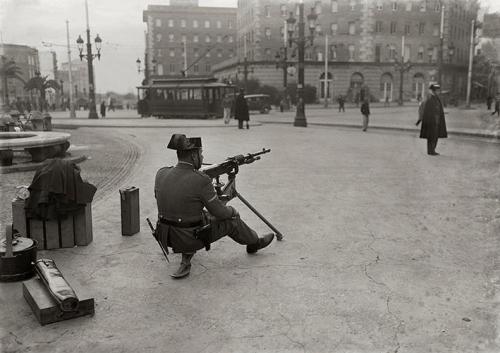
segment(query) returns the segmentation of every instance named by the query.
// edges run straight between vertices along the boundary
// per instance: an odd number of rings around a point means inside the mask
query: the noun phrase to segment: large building
[[[328,36],[328,70],[326,74],[329,99],[342,94],[353,100],[360,96],[360,92],[368,91],[372,98],[378,100],[397,100],[402,76],[404,100],[416,99],[425,92],[427,83],[438,78],[441,28],[443,41],[442,82],[443,89],[451,94],[465,97],[467,78],[467,70],[472,20],[476,18],[479,6],[476,0],[424,0],[420,1],[384,0],[305,0],[305,16],[309,14],[312,8],[317,16],[314,44],[306,46],[305,84],[316,87],[318,98],[323,98],[325,70],[325,36]],[[260,83],[282,88],[283,72],[276,68],[275,57],[283,46],[285,22],[291,12],[297,20],[298,6],[296,1],[274,0],[239,0],[237,14],[237,56],[214,66],[214,74],[221,78],[231,78],[241,74],[241,64],[246,57],[251,73],[249,77],[259,78]],[[401,73],[399,69],[402,55],[409,68]],[[289,56],[289,64],[296,66],[297,57]],[[290,83],[296,81],[296,75],[287,77]],[[441,14],[444,18],[441,27]]]
[[[145,67],[145,79],[159,77],[180,77],[187,67],[186,76],[203,76],[212,75],[212,65],[236,56],[236,8],[206,7],[200,7],[197,0],[171,0],[169,5],[149,5],[143,13],[143,21],[147,25],[146,38]]]
[[[34,98],[32,96],[33,92],[29,92],[24,89],[25,82],[34,77],[36,72],[40,70],[39,61],[38,50],[29,46],[14,44],[0,44],[0,58],[4,58],[8,61],[13,60],[20,69],[20,74],[21,80],[14,78],[7,78],[7,90],[9,103],[17,99],[27,101]],[[3,83],[0,87],[0,93],[1,97],[5,97],[4,87]]]
[[[39,62],[40,68],[39,70],[42,77],[47,77],[47,80],[54,80],[59,83],[58,75],[57,74],[58,70],[57,65],[57,54],[53,51],[39,51]],[[60,90],[56,90],[51,88],[46,91],[46,96],[45,96],[47,103],[51,106],[56,104],[60,104],[61,99]]]
[[[88,64],[86,61],[82,61],[77,59],[71,61],[73,93],[75,99],[87,100],[88,98],[89,81],[88,74]],[[69,99],[69,66],[67,62],[61,63],[61,68],[58,72],[58,78],[62,83],[62,88],[65,102]]]

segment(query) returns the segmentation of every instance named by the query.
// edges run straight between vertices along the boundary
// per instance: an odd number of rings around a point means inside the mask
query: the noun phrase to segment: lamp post
[[[80,34],[77,40],[77,43],[79,51],[80,60],[86,59],[88,63],[89,89],[89,119],[98,119],[97,110],[96,112],[95,91],[94,79],[93,66],[93,60],[96,56],[100,61],[100,53],[102,41],[98,34],[94,40],[97,51],[97,54],[92,54],[92,46],[90,38],[90,32],[88,14],[88,6],[87,1],[85,1],[86,15],[86,21],[87,27],[86,31],[87,39],[86,50],[87,48],[87,53],[83,55],[83,48],[84,42]]]
[[[402,38],[401,61],[396,60],[396,62],[395,69],[400,72],[400,79],[399,96],[398,105],[402,106],[403,104],[403,89],[404,73],[410,70],[413,65],[409,60],[405,62],[405,38],[403,35]]]
[[[304,2],[301,0],[299,4],[299,10],[298,31],[297,38],[294,38],[294,27],[296,20],[293,15],[293,12],[290,12],[290,17],[286,20],[288,33],[289,47],[291,47],[292,43],[296,43],[298,51],[298,76],[297,93],[298,99],[295,119],[294,122],[294,126],[303,127],[307,127],[307,123],[305,114],[304,93],[304,75],[305,57],[304,59],[306,40],[305,33],[304,10]],[[311,13],[307,17],[310,32],[309,39],[312,46],[313,43],[317,16],[314,12],[314,9],[311,9]]]
[[[438,71],[437,80],[439,84],[443,87],[442,83],[442,79],[444,48],[444,15],[445,5],[440,2],[441,6],[440,23],[440,42],[439,46],[438,63]]]

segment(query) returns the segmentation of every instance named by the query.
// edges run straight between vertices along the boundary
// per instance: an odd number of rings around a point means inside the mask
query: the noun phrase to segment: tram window
[[[188,90],[186,89],[182,89],[180,92],[180,100],[183,101],[187,101],[188,99]]]
[[[193,100],[202,100],[202,92],[201,88],[197,88],[193,89]]]

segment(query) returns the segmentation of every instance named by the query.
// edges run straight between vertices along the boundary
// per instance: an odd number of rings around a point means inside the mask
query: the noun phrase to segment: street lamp
[[[96,108],[95,97],[94,77],[93,68],[93,60],[96,56],[100,61],[100,53],[102,41],[98,34],[94,40],[97,51],[97,54],[92,54],[92,46],[90,38],[90,31],[88,17],[88,8],[87,1],[85,1],[86,13],[87,27],[86,31],[87,37],[87,42],[86,46],[87,52],[86,54],[83,53],[84,45],[84,41],[80,35],[78,36],[77,43],[79,51],[80,60],[86,59],[88,63],[89,96],[89,119],[98,119]]]
[[[298,54],[298,76],[297,93],[298,99],[295,119],[294,122],[294,126],[307,127],[307,123],[305,115],[304,92],[304,71],[305,57],[304,59],[306,41],[304,15],[304,5],[303,1],[300,1],[299,8],[298,32],[296,38],[294,38],[294,28],[296,20],[291,11],[289,18],[286,20],[288,29],[289,47],[292,47],[292,43],[297,44]],[[307,17],[307,20],[310,33],[308,37],[312,46],[313,42],[317,16],[312,7],[311,12]]]
[[[286,103],[286,105],[288,108],[287,79],[288,73],[293,74],[294,68],[291,63],[289,67],[288,59],[288,55],[286,43],[284,47],[280,47],[278,52],[276,53],[275,58],[276,69],[283,69],[283,98]],[[292,58],[295,56],[292,52]]]

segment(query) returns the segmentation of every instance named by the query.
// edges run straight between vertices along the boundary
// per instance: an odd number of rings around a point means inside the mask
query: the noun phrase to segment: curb
[[[59,124],[55,123],[57,124],[52,124],[53,128],[60,129],[77,129],[81,127],[92,128],[184,128],[182,129],[191,128],[237,128],[237,125],[159,125],[161,124],[155,125],[100,125],[84,124],[80,125],[72,124]],[[256,123],[250,123],[250,126],[262,126],[263,124],[261,121]]]

